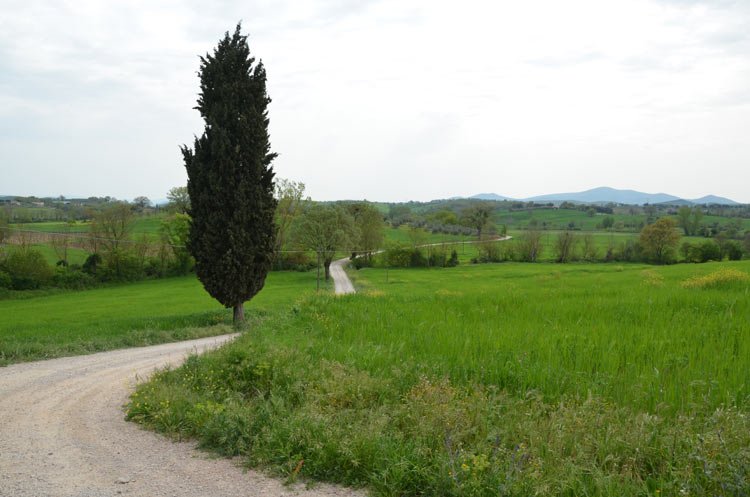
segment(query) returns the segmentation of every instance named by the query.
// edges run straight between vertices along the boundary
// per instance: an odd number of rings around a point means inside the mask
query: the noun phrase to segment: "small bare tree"
[[[543,247],[541,231],[534,229],[529,229],[521,235],[518,245],[518,255],[520,260],[524,262],[536,262],[541,254]]]
[[[575,250],[577,243],[577,239],[574,233],[567,231],[559,233],[555,243],[556,262],[563,263],[570,262],[575,256]]]

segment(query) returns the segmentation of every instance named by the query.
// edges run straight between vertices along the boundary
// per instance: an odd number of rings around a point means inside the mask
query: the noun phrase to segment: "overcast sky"
[[[0,194],[164,198],[169,188],[187,183],[179,148],[203,130],[196,110],[199,58],[241,19],[253,53],[264,61],[268,74],[272,149],[280,154],[274,165],[278,176],[304,182],[313,199],[425,200],[490,192],[516,197],[609,186],[695,198],[711,193],[750,203],[750,2],[669,0],[425,1],[394,0],[262,1],[65,1],[3,0],[0,21]]]

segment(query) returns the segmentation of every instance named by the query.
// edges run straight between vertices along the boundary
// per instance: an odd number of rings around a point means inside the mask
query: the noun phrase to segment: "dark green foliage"
[[[686,262],[699,263],[704,263],[710,261],[720,261],[723,259],[720,246],[713,240],[706,240],[702,242],[694,244],[687,242],[682,243],[680,247],[680,252]]]
[[[196,262],[196,272],[208,293],[225,306],[238,308],[262,289],[273,258],[275,205],[272,162],[276,155],[270,152],[267,109],[270,99],[266,92],[266,73],[262,64],[251,57],[246,36],[241,35],[239,24],[233,35],[227,33],[213,53],[201,58],[200,76],[201,88],[197,108],[205,121],[204,134],[195,139],[193,149],[183,145],[182,150],[188,177],[188,192],[191,203],[190,212],[192,219],[187,245]]]
[[[131,252],[126,250],[117,249],[108,253],[104,261],[104,265],[100,267],[97,273],[97,277],[102,281],[118,282],[135,281],[142,279],[145,275],[143,264],[139,258]]]
[[[5,262],[6,269],[11,279],[13,289],[18,290],[25,290],[36,289],[45,286],[50,283],[53,275],[53,271],[43,256],[39,251],[32,249],[13,250],[8,256]]]
[[[743,255],[742,247],[739,242],[732,240],[726,242],[724,247],[724,251],[727,256],[729,260],[734,261],[741,260]]]
[[[80,290],[94,287],[97,283],[96,279],[89,274],[84,272],[78,266],[78,268],[71,266],[58,266],[52,280],[55,287],[76,290]]]
[[[457,250],[451,250],[451,255],[446,264],[446,267],[454,267],[458,265],[459,263]]]
[[[96,275],[98,267],[102,264],[102,259],[100,255],[95,252],[87,257],[82,267],[82,271],[90,275]]]
[[[12,288],[12,280],[9,274],[6,272],[0,269],[0,289],[8,289]]]

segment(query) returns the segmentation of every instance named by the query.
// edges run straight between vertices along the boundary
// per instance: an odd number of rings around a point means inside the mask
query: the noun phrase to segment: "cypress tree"
[[[200,92],[196,107],[205,122],[203,134],[195,138],[193,150],[185,145],[181,147],[187,172],[191,222],[187,246],[196,261],[196,273],[208,293],[226,307],[233,307],[234,324],[244,322],[244,304],[262,289],[273,258],[275,205],[272,162],[276,155],[270,152],[267,107],[271,100],[266,93],[266,73],[262,63],[251,56],[247,40],[238,24],[233,35],[227,32],[212,53],[200,58]]]

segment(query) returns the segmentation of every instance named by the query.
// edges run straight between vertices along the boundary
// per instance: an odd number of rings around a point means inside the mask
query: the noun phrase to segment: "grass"
[[[227,455],[243,455],[248,463],[292,479],[304,477],[367,487],[376,495],[650,495],[745,495],[750,487],[750,282],[736,274],[750,274],[750,262],[669,266],[582,264],[499,264],[435,270],[362,270],[354,274],[360,294],[345,297],[311,296],[292,309],[271,314],[255,332],[214,353],[190,359],[184,367],[160,373],[153,381],[140,386],[128,406],[128,417],[176,437],[196,437],[203,446]],[[733,273],[732,284],[685,286],[685,282],[712,277],[718,270]]]
[[[0,365],[18,362],[100,351],[122,347],[146,345],[231,332],[231,313],[208,295],[194,276],[162,279],[76,292],[65,292],[20,299],[0,300]],[[313,273],[274,272],[269,275],[264,289],[246,306],[248,317],[253,327],[269,312],[279,307],[288,308],[307,291],[315,288],[315,277]]]

